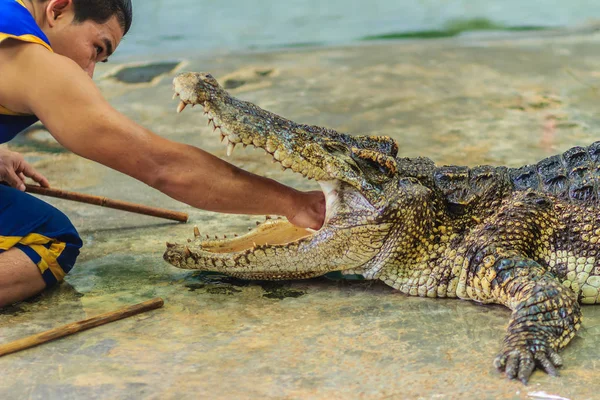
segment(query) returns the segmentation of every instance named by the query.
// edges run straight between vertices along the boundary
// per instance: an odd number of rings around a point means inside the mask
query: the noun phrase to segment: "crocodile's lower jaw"
[[[232,237],[225,236],[221,239],[215,236],[212,240],[208,234],[204,237],[198,229],[194,227],[195,244],[201,246],[203,251],[210,253],[221,254],[232,254],[241,253],[262,246],[269,246],[286,245],[297,242],[315,235],[318,231],[306,228],[300,228],[283,219],[279,218],[274,219],[267,216],[263,222],[257,222],[257,226],[246,234],[239,236],[235,233]],[[335,216],[338,206],[339,195],[337,182],[331,181],[329,182],[319,182],[326,198],[326,214],[323,226],[326,226],[331,218]]]

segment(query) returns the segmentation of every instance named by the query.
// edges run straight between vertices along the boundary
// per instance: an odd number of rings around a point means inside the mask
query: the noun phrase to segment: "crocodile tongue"
[[[202,242],[201,246],[204,251],[214,253],[236,253],[266,245],[283,245],[288,243],[297,241],[313,234],[308,230],[297,227],[287,221],[280,219],[269,219],[257,226],[257,228],[244,235],[230,239],[206,241]]]

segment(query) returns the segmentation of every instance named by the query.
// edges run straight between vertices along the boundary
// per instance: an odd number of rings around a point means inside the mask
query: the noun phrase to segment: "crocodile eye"
[[[345,154],[349,152],[348,147],[340,143],[334,142],[326,142],[322,144],[322,148],[331,154],[339,153],[344,154]]]

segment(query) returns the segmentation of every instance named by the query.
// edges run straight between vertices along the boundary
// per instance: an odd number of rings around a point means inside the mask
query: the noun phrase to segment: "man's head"
[[[119,44],[121,40],[131,27],[132,19],[132,7],[131,0],[33,0],[34,14],[38,23],[50,41],[54,51],[73,60],[92,76],[97,62],[105,62]]]

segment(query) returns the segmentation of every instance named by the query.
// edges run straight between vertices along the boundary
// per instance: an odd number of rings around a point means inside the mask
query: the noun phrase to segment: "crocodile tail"
[[[531,189],[554,195],[561,198],[590,202],[597,202],[600,197],[600,140],[587,147],[574,147],[559,155],[552,156],[542,160],[534,165],[528,165],[518,168],[509,168],[509,175],[515,190],[526,190]]]

